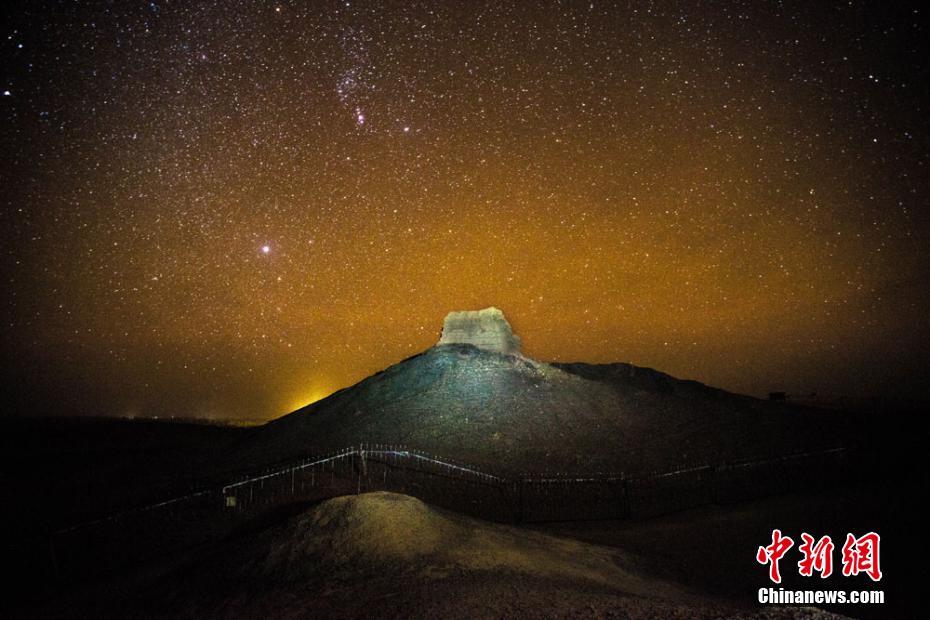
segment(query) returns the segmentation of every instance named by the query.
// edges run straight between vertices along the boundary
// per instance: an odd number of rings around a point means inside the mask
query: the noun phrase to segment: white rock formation
[[[519,354],[521,341],[519,337],[514,334],[502,311],[494,307],[490,307],[476,311],[464,311],[450,312],[446,318],[438,345],[458,343],[470,344],[480,348],[505,354]]]

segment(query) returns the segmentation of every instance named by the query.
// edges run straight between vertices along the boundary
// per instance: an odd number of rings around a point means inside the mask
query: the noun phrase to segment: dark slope
[[[776,404],[711,388],[693,381],[682,381],[653,370],[628,365],[548,364],[517,356],[494,353],[466,345],[442,345],[408,359],[331,396],[252,431],[237,453],[243,463],[273,462],[324,449],[367,443],[398,444],[481,465],[498,472],[612,471],[641,472],[689,465],[753,459],[836,445],[841,414]]]

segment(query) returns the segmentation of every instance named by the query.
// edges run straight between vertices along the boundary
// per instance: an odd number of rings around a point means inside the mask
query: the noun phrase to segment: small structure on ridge
[[[505,354],[519,354],[521,342],[519,337],[513,331],[501,310],[495,307],[489,307],[484,309],[475,311],[460,311],[450,312],[445,318],[439,345],[465,343],[483,349]]]

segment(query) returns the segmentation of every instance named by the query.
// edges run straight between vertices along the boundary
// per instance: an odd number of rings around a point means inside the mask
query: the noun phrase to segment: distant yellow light
[[[314,387],[308,392],[302,394],[288,405],[288,411],[293,411],[307,406],[325,398],[331,394],[333,390],[327,386],[319,385]]]

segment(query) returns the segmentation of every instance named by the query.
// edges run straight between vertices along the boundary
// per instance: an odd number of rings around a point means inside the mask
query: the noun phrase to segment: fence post
[[[362,474],[366,467],[364,453],[364,444],[360,444],[356,452],[356,455],[358,459],[357,470],[357,488],[356,495],[360,494],[360,490],[361,478]]]

